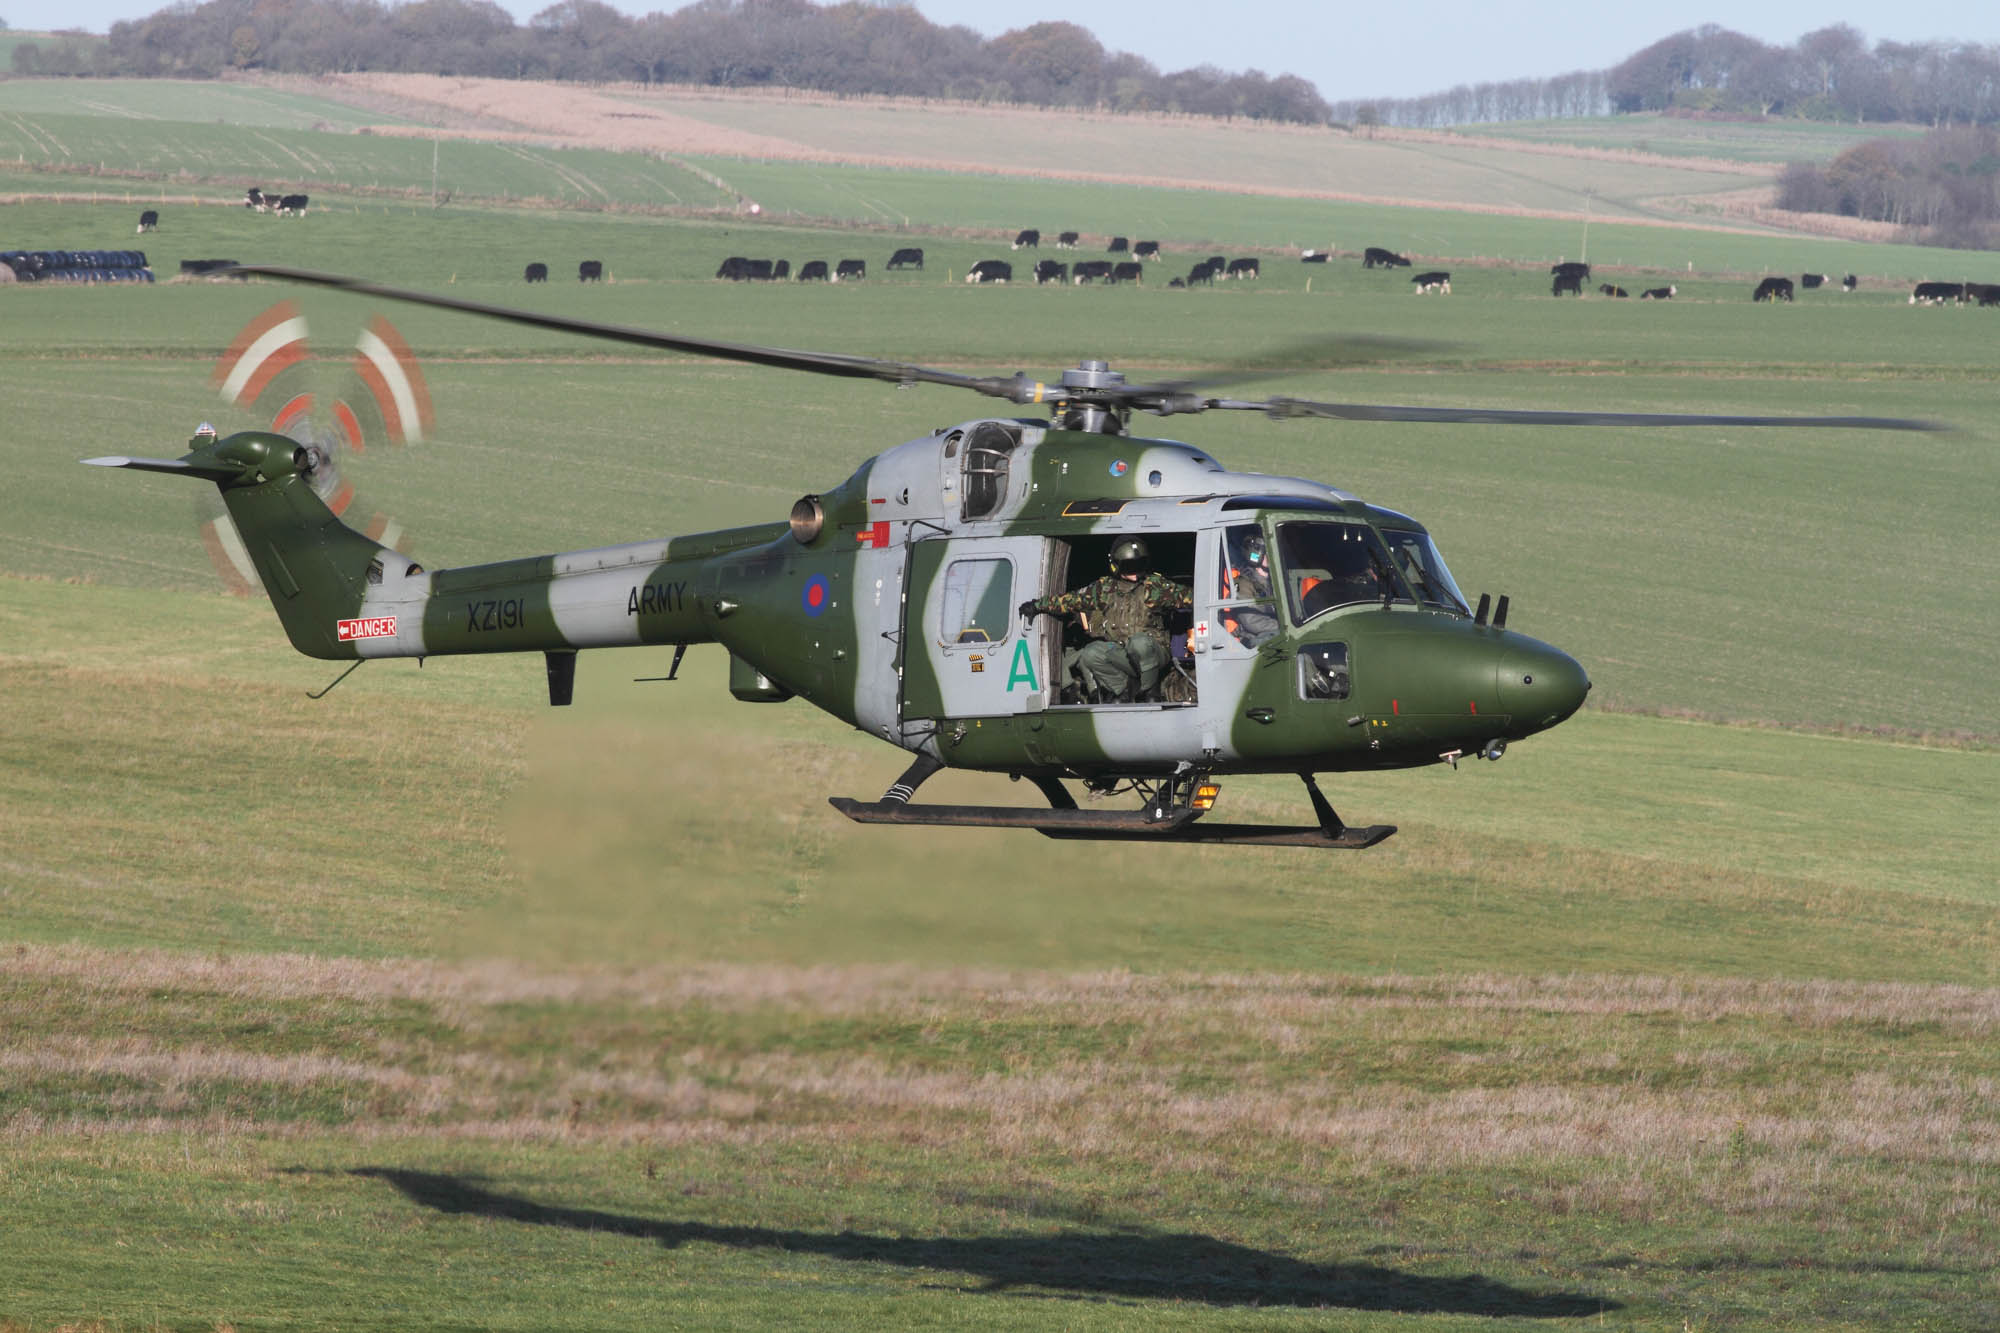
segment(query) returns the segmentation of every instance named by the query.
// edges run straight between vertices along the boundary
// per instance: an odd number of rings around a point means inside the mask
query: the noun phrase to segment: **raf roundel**
[[[1117,477],[1122,476],[1130,469],[1127,460],[1119,459],[1112,462],[1109,467],[1110,476]]]
[[[803,588],[801,597],[802,609],[808,616],[816,617],[822,614],[831,603],[831,590],[828,578],[822,574],[815,574],[807,580]]]

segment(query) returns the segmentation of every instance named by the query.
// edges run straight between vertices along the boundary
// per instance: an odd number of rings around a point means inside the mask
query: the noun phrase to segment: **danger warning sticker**
[[[394,637],[397,632],[397,618],[393,616],[337,620],[337,639],[342,642],[354,640],[387,637]]]

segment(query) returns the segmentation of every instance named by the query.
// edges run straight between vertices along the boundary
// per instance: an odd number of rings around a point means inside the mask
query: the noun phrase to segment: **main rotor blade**
[[[667,350],[713,356],[728,360],[848,378],[870,378],[899,384],[937,383],[1016,401],[1017,378],[975,377],[900,362],[680,336],[641,328],[540,313],[432,293],[392,287],[360,279],[277,265],[239,265],[224,272],[242,275],[256,275],[337,289],[367,296],[458,311],[517,324]]]
[[[1672,427],[1703,426],[1782,427],[1943,431],[1951,428],[1943,423],[1919,419],[1848,416],[1819,417],[1527,410],[1330,403],[1281,397],[1258,401],[1207,399],[1205,409],[1261,411],[1274,418],[1313,417],[1360,421],[1444,424],[1495,424],[1508,425]]]

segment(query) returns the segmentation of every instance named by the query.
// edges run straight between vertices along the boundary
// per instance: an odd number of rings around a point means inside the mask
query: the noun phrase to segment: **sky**
[[[1287,0],[1092,0],[1080,4],[1049,0],[915,0],[915,7],[935,23],[968,26],[988,36],[1044,20],[1068,20],[1090,29],[1107,49],[1135,52],[1166,72],[1208,63],[1234,73],[1255,68],[1269,75],[1294,73],[1314,83],[1326,100],[1420,96],[1459,85],[1608,67],[1661,37],[1710,21],[1774,44],[1789,44],[1805,33],[1842,21],[1860,30],[1869,42],[1948,40],[2000,45],[2000,5],[1960,0],[1797,0],[1736,0],[1707,12],[1649,5],[1605,5],[1602,0],[1396,0],[1334,5]],[[164,0],[0,0],[0,16],[12,29],[39,30],[72,27],[103,33],[113,21],[144,16],[166,6]],[[608,0],[633,15],[680,7],[669,0]],[[521,22],[552,0],[499,0]]]

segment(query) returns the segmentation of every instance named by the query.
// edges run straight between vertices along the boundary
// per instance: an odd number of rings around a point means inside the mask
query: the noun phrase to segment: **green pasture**
[[[627,205],[704,211],[731,201],[710,183],[675,164],[655,157],[534,145],[295,128],[283,125],[0,110],[0,168],[12,162],[18,175],[35,168],[20,189],[38,192],[105,192],[159,188],[240,197],[243,184],[295,190],[430,198],[433,182],[441,195],[469,194],[487,200],[526,200],[586,206]]]
[[[0,205],[0,248],[144,248],[163,275],[191,256],[286,262],[704,336],[1046,376],[1088,355],[1146,375],[1261,368],[1259,391],[1345,401],[1917,416],[1953,423],[1949,433],[1372,427],[1213,414],[1134,426],[1200,443],[1237,469],[1324,478],[1426,521],[1466,589],[1512,596],[1512,625],[1573,651],[1597,682],[1590,709],[1494,763],[1324,782],[1345,815],[1402,829],[1368,854],[1063,846],[1020,832],[867,829],[838,820],[825,796],[877,794],[901,768],[896,753],[801,705],[734,705],[719,649],[694,649],[672,685],[659,649],[585,654],[574,708],[550,711],[534,659],[373,663],[315,702],[335,671],[291,652],[266,604],[223,595],[196,537],[197,486],[76,465],[97,453],[177,454],[197,421],[248,425],[207,387],[216,352],[275,299],[300,301],[331,385],[370,304],[261,282],[1,289],[0,690],[0,1324],[153,1328],[962,1326],[1709,1329],[1992,1328],[2000,1198],[1991,1179],[2000,802],[1991,394],[1994,311],[1908,307],[1904,252],[1853,246],[1698,266],[1673,303],[1550,298],[1545,266],[1455,265],[1452,297],[1412,297],[1406,275],[1272,259],[1262,280],[1199,291],[965,286],[969,263],[1003,251],[954,213],[871,230],[599,211],[416,206],[318,189],[306,220],[178,204],[140,241],[127,203]],[[978,400],[632,352],[426,310],[385,310],[421,355],[438,413],[431,439],[355,468],[364,503],[402,520],[426,564],[457,564],[768,520],[881,448],[990,409]],[[724,255],[869,260],[865,284],[737,286],[708,276]],[[1899,276],[1755,307],[1739,274],[1768,267]],[[1259,248],[1257,201],[1216,194],[1190,222],[1230,254]],[[1296,781],[1226,781],[1229,818],[1298,819]],[[1001,779],[943,775],[938,801],[1027,800]],[[1015,184],[960,183],[964,205],[969,214],[1012,207]],[[1398,358],[1348,365],[1354,334],[1403,340]],[[924,245],[923,273],[882,274],[891,248]],[[577,259],[602,258],[612,281],[576,284]]]
[[[1755,121],[1711,120],[1646,113],[1595,117],[1523,121],[1457,126],[1456,133],[1502,142],[1521,142],[1779,165],[1796,161],[1825,162],[1859,143],[1876,139],[1921,137],[1926,127],[1902,124],[1858,124],[1778,119]]]
[[[49,116],[110,121],[179,122],[292,132],[326,130],[351,132],[364,125],[411,124],[411,119],[381,110],[362,110],[348,104],[279,86],[239,81],[214,80],[49,78],[0,80],[0,123],[34,123]],[[61,124],[67,130],[74,122],[66,119]],[[8,34],[19,41],[23,34]]]

